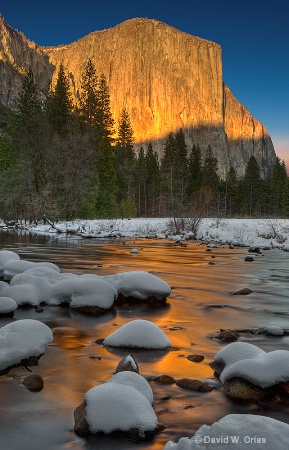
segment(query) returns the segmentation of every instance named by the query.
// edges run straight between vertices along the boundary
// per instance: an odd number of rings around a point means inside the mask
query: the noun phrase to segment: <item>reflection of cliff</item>
[[[61,62],[67,68],[74,96],[78,98],[82,70],[88,58],[92,58],[99,74],[104,73],[109,83],[113,116],[117,122],[121,109],[125,106],[130,115],[137,143],[154,141],[157,149],[161,152],[166,137],[170,131],[175,131],[182,127],[185,131],[188,144],[198,143],[204,151],[210,143],[219,161],[222,174],[226,173],[230,164],[234,165],[241,175],[244,171],[244,167],[251,154],[255,155],[265,173],[275,157],[274,149],[270,137],[260,123],[241,105],[222,81],[222,68],[221,47],[215,43],[189,35],[156,20],[144,19],[131,19],[107,30],[94,32],[74,43],[57,47],[41,48],[26,40],[23,35],[6,26],[1,18],[0,66],[1,76],[4,81],[1,87],[0,100],[5,104],[11,105],[18,91],[22,67],[32,67],[39,84],[43,90],[55,67],[54,78]]]

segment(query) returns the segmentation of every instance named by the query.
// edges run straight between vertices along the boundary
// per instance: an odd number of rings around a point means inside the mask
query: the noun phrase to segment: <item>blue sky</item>
[[[277,154],[289,164],[289,0],[183,0],[179,2],[175,0],[100,0],[52,0],[48,1],[36,0],[0,0],[0,11],[9,24],[23,33],[31,40],[40,45],[49,45],[68,44],[94,31],[112,27],[125,20],[135,17],[145,17],[159,20],[190,34],[217,42],[223,48],[223,79],[241,103],[245,105],[253,115],[265,125],[271,135]]]

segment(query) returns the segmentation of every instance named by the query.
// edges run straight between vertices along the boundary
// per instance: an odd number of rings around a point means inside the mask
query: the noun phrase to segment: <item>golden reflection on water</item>
[[[154,309],[145,305],[125,304],[99,317],[89,317],[66,308],[46,307],[42,316],[30,310],[17,311],[16,318],[32,318],[46,322],[54,331],[54,341],[47,349],[34,371],[44,377],[45,388],[33,397],[11,378],[9,384],[2,379],[0,385],[2,404],[9,411],[29,407],[36,410],[39,426],[48,427],[47,422],[53,427],[57,420],[60,428],[50,440],[56,448],[97,449],[111,450],[115,448],[123,450],[161,450],[169,439],[176,441],[182,436],[192,436],[198,427],[205,423],[210,424],[231,412],[245,413],[250,412],[250,405],[240,405],[227,398],[220,389],[208,364],[224,344],[211,337],[221,328],[239,329],[263,326],[266,314],[258,309],[259,302],[264,301],[262,295],[255,291],[249,297],[232,295],[236,290],[250,285],[262,262],[262,257],[257,255],[255,264],[249,266],[243,261],[248,249],[240,248],[231,251],[225,245],[208,252],[206,246],[188,243],[187,247],[177,247],[166,241],[139,240],[129,241],[125,244],[102,244],[91,241],[72,246],[62,247],[45,248],[45,261],[57,262],[62,269],[76,273],[95,273],[99,275],[108,275],[125,271],[140,270],[148,271],[160,277],[174,288],[166,306]],[[175,385],[161,385],[154,381],[150,381],[154,394],[154,406],[160,422],[168,427],[151,443],[135,444],[122,440],[117,443],[113,437],[81,439],[71,434],[73,423],[73,411],[82,401],[86,391],[94,386],[106,381],[112,376],[120,359],[132,352],[139,365],[140,373],[148,379],[159,375],[168,374],[176,379],[188,378],[206,381],[214,385],[216,389],[208,393],[200,393],[183,389]],[[153,351],[106,348],[95,342],[107,336],[127,322],[139,318],[150,320],[162,329],[172,342],[172,349],[167,351]],[[190,362],[187,357],[194,354],[201,354],[206,358],[200,363]],[[35,248],[34,257],[37,261],[44,247]],[[14,426],[8,419],[7,433],[12,432]],[[133,256],[129,250],[138,247],[139,253]],[[23,373],[23,369],[14,369],[13,373]],[[52,450],[48,447],[43,445],[44,450]],[[28,446],[20,450],[31,450]],[[260,342],[266,346],[266,339]],[[12,394],[16,388],[17,396]],[[33,256],[31,248],[28,253]]]

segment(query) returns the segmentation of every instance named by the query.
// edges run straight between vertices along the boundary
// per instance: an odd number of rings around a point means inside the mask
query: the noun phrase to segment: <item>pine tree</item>
[[[260,206],[259,198],[260,190],[260,170],[257,162],[254,156],[252,155],[248,162],[245,170],[245,174],[243,182],[244,190],[244,203],[245,211],[250,217],[255,214],[259,212]]]
[[[81,91],[79,103],[79,113],[83,119],[86,124],[96,127],[97,125],[97,121],[99,105],[98,92],[98,78],[96,72],[95,67],[91,59],[89,58],[86,64],[81,80]]]
[[[152,217],[156,216],[157,210],[158,202],[160,194],[160,190],[161,178],[158,155],[155,151],[154,153],[152,145],[150,142],[145,157],[146,168],[147,174],[146,178],[147,206],[147,214]]]
[[[228,173],[225,181],[224,204],[224,215],[227,216],[232,217],[238,210],[239,209],[238,204],[238,181],[236,175],[236,173],[233,167],[231,167]]]
[[[280,162],[280,158],[277,157],[274,164],[271,175],[270,179],[271,199],[271,205],[272,215],[276,216],[280,215],[282,209],[283,193],[284,184],[287,178],[287,172],[286,167],[284,161]]]
[[[135,161],[134,144],[134,135],[129,115],[125,108],[121,112],[118,127],[115,150],[116,158],[116,168],[118,177],[119,191],[119,202],[129,197],[134,197],[133,174]]]
[[[147,171],[145,155],[143,147],[140,147],[139,152],[135,160],[135,167],[134,172],[135,178],[135,182],[137,193],[137,209],[139,217],[146,216],[147,208],[147,197],[146,187]]]
[[[176,160],[175,171],[176,185],[177,191],[176,193],[179,199],[179,202],[183,213],[185,208],[186,196],[188,185],[188,152],[184,134],[182,128],[175,134],[176,156],[175,154]]]
[[[117,177],[116,173],[113,149],[108,138],[106,137],[101,140],[99,145],[96,162],[96,168],[98,176],[99,186],[99,191],[96,203],[96,208],[97,216],[103,218],[112,218],[117,216],[117,206],[116,202],[117,184]]]
[[[60,134],[64,135],[70,130],[68,130],[72,117],[73,105],[72,98],[70,90],[69,81],[65,73],[64,67],[61,63],[60,65],[57,78],[55,86],[51,90],[48,96],[46,103],[46,110],[47,116],[55,131]]]
[[[108,87],[106,78],[103,73],[99,78],[98,82],[96,103],[97,107],[97,112],[95,118],[95,128],[96,144],[98,145],[103,138],[108,138],[111,143],[113,143],[114,127],[114,121],[111,113],[110,104],[110,100],[109,87]]]
[[[199,190],[202,184],[202,158],[201,151],[199,146],[194,144],[191,151],[189,156],[188,167],[188,194],[191,195],[195,192]]]
[[[287,176],[283,187],[282,206],[282,215],[287,218],[289,218],[289,177]]]

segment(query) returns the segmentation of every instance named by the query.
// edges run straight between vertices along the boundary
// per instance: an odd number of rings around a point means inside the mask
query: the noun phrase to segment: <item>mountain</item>
[[[224,177],[232,164],[238,175],[243,175],[247,162],[252,154],[256,157],[263,175],[267,174],[276,157],[271,139],[265,127],[251,115],[247,109],[237,100],[222,80],[222,51],[220,46],[216,43],[187,34],[156,20],[139,18],[128,20],[112,28],[94,32],[73,43],[56,47],[41,47],[30,41],[21,33],[11,28],[1,17],[0,22],[0,102],[13,108],[21,85],[24,69],[32,68],[37,83],[44,96],[55,78],[61,63],[66,67],[75,101],[79,97],[81,74],[88,58],[93,60],[98,74],[102,73],[106,76],[110,91],[112,114],[117,123],[122,107],[127,109],[134,129],[137,146],[151,142],[156,150],[161,154],[168,133],[183,128],[189,148],[195,143],[200,145],[203,153],[210,144],[219,162],[219,173]]]

